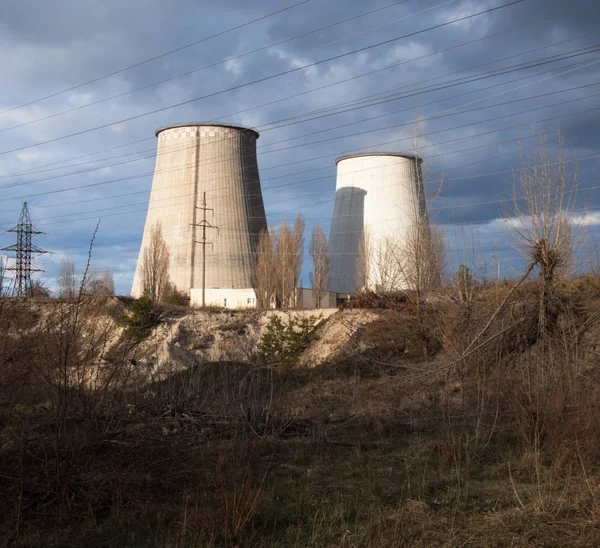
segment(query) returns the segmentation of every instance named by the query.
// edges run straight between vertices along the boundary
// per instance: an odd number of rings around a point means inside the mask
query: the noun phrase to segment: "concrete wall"
[[[364,228],[365,197],[367,193],[364,189],[351,186],[347,186],[336,189],[333,218],[328,245],[331,272],[330,277],[330,289],[336,292],[355,293],[357,288],[357,262],[359,255],[359,246]]]
[[[206,306],[216,306],[231,309],[253,308],[256,307],[256,295],[254,289],[250,288],[233,289],[231,288],[223,288],[219,289],[205,289],[205,300]],[[316,305],[312,289],[298,288],[296,291],[298,309],[315,309]],[[322,309],[336,308],[337,294],[330,292],[326,292],[322,295],[321,306]],[[201,307],[202,303],[202,288],[192,288],[190,295],[190,306]]]
[[[253,308],[256,307],[256,295],[254,289],[250,288],[241,288],[239,289],[226,288],[222,289],[205,289],[205,300],[206,306],[216,306],[231,309]],[[202,303],[202,288],[191,288],[190,301],[191,306],[201,307]]]
[[[312,289],[302,288],[297,288],[296,292],[297,308],[306,309],[316,309],[316,301]],[[321,304],[320,308],[327,309],[332,308],[336,308],[337,294],[333,292],[323,292],[321,299]]]
[[[337,160],[336,200],[328,245],[331,265],[330,290],[340,293],[352,293],[363,285],[373,290],[389,273],[386,268],[393,270],[393,264],[408,244],[417,220],[426,218],[426,205],[420,167],[421,159],[415,156],[382,153],[350,156]],[[357,267],[360,257],[361,238],[367,242],[369,259],[365,281],[357,279]],[[393,272],[393,280],[388,280],[393,289],[407,289],[406,277]],[[393,254],[389,249],[393,242]]]
[[[203,248],[201,244],[203,213],[201,209],[205,192],[207,207],[213,210],[206,213],[207,222],[219,229],[207,228],[206,239],[213,244],[206,246],[206,274],[205,287],[209,289],[233,288],[242,289],[251,287],[252,261],[260,231],[267,227],[256,156],[256,141],[259,134],[252,130],[231,126],[193,124],[169,127],[157,131],[158,147],[155,171],[142,243],[132,290],[133,297],[142,293],[140,268],[144,250],[149,240],[151,228],[160,220],[163,236],[170,252],[170,278],[180,292],[190,295],[191,288],[203,287],[202,270]]]

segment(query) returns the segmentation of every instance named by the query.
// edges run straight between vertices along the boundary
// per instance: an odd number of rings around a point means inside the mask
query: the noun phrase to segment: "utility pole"
[[[32,223],[28,208],[27,202],[24,202],[18,223],[15,227],[6,232],[12,232],[17,234],[17,243],[8,247],[2,248],[3,251],[14,251],[16,255],[14,266],[5,268],[8,271],[16,271],[14,282],[14,294],[17,296],[30,296],[32,287],[31,278],[31,272],[43,272],[42,270],[34,267],[32,260],[32,254],[44,254],[49,252],[42,249],[37,246],[32,244],[32,236],[44,233],[34,229]]]
[[[195,241],[203,247],[202,259],[202,308],[205,308],[205,295],[206,285],[205,281],[206,267],[206,245],[211,245],[211,248],[214,248],[213,242],[207,241],[206,234],[207,229],[217,229],[217,236],[219,233],[219,227],[212,225],[206,218],[207,211],[211,211],[214,217],[214,208],[207,208],[206,196],[206,192],[203,192],[203,199],[202,206],[196,208],[203,211],[203,218],[201,222],[195,225],[202,228],[202,236],[200,241]]]
[[[500,261],[493,252],[491,256],[496,261],[497,265],[497,282],[501,281],[500,280]]]

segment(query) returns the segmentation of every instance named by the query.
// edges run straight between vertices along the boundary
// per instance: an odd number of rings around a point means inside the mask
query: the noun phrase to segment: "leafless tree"
[[[575,172],[569,173],[562,137],[559,133],[559,143],[554,159],[543,136],[536,137],[537,143],[530,155],[521,154],[521,164],[514,177],[512,206],[507,215],[507,223],[513,234],[516,248],[531,267],[537,266],[542,284],[539,321],[541,332],[547,331],[549,314],[548,308],[552,293],[557,280],[568,276],[573,265],[573,251],[578,242],[580,234],[575,237],[573,229],[573,211],[577,180]]]
[[[285,218],[277,229],[277,235],[275,245],[275,257],[277,281],[277,306],[288,307],[293,300],[293,291],[294,285],[293,281],[292,250],[292,235],[287,221]]]
[[[58,279],[58,292],[60,298],[69,299],[73,299],[77,294],[77,278],[75,272],[74,261],[70,258],[66,257],[62,259],[59,270]]]
[[[153,302],[160,302],[165,288],[169,280],[169,251],[162,235],[162,229],[160,221],[157,221],[154,227],[151,227],[150,240],[144,250],[141,272],[143,293],[149,296]]]
[[[417,159],[415,168],[417,179],[417,195],[413,205],[414,210],[413,214],[415,219],[402,242],[399,251],[403,261],[397,261],[401,272],[402,282],[405,287],[415,292],[417,301],[421,301],[429,291],[440,285],[445,276],[446,255],[444,234],[432,223],[427,208],[427,200],[430,208],[440,195],[444,185],[443,163],[441,176],[429,200],[425,196],[425,182],[429,176],[429,168],[424,168]],[[423,121],[417,117],[411,140],[413,152],[418,158],[422,156],[423,149],[427,147],[427,143],[423,136]],[[431,158],[427,165],[432,166]]]
[[[298,286],[302,272],[302,266],[304,254],[304,244],[305,240],[304,235],[306,223],[302,215],[300,214],[296,217],[292,234],[292,243],[291,254],[293,270],[293,290],[292,294],[294,299],[294,305],[296,305],[295,299],[296,295],[296,289]]]
[[[101,281],[104,292],[104,294],[109,295],[115,295],[115,287],[113,274],[110,269],[106,268],[103,273],[101,277]]]
[[[112,273],[107,267],[101,274],[95,267],[89,273],[85,283],[84,292],[93,295],[114,295],[114,281]]]
[[[330,270],[330,264],[328,255],[327,238],[320,225],[318,224],[314,227],[311,238],[309,249],[313,270],[310,274],[310,280],[315,301],[316,308],[320,308],[323,294],[327,289]]]
[[[42,280],[36,279],[38,280],[32,280],[30,292],[31,297],[43,298],[47,298],[51,296],[50,291],[45,285]]]
[[[377,238],[373,237],[367,229],[362,234],[359,246],[359,254],[357,262],[357,289],[362,291],[366,289],[380,293],[399,290],[401,282],[400,271],[397,259],[400,244],[399,237],[389,235]]]
[[[282,222],[277,232],[277,236],[275,246],[275,255],[277,278],[277,297],[278,305],[284,307],[292,307],[296,305],[296,289],[301,273],[304,248],[304,238],[305,222],[302,216],[298,215],[295,221],[294,225],[291,230],[285,218]]]
[[[434,226],[430,226],[428,218],[424,218],[416,221],[407,234],[406,238],[396,243],[395,247],[395,262],[402,287],[416,292],[416,299],[421,301],[429,291],[440,285],[442,280],[445,260],[445,248],[443,234]]]
[[[439,285],[443,275],[445,256],[443,235],[425,219],[418,222],[402,236],[388,235],[375,241],[366,231],[362,236],[359,249],[359,256],[357,264],[358,290],[367,288],[380,293],[408,289],[416,292],[416,297],[419,301],[427,291]]]
[[[4,257],[0,257],[0,296],[4,295],[6,291],[5,285],[6,271],[7,266],[6,264],[6,260]]]
[[[256,293],[257,307],[262,308],[270,308],[274,303],[277,290],[277,275],[275,258],[272,239],[268,230],[263,230],[260,234],[255,256],[253,279],[254,288]],[[271,229],[271,233],[275,232]]]

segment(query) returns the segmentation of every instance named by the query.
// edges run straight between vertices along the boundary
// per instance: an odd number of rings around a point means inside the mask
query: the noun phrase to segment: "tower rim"
[[[260,136],[260,135],[257,131],[252,128],[231,124],[212,123],[198,122],[193,122],[189,123],[181,123],[171,124],[159,127],[155,132],[156,138],[162,132],[166,130],[171,129],[190,127],[212,127],[227,128],[237,130],[241,132],[251,132],[257,140]]]
[[[358,153],[346,155],[339,157],[334,161],[336,165],[343,161],[356,158],[369,157],[376,157],[380,156],[387,157],[398,157],[418,161],[419,163],[423,163],[423,158],[415,154],[408,153],[388,152],[367,152],[363,153]]]

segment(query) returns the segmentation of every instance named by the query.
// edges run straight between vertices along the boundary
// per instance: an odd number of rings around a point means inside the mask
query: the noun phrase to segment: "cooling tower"
[[[331,266],[330,290],[339,293],[354,293],[361,288],[377,290],[411,289],[410,247],[414,245],[416,228],[426,226],[428,232],[426,204],[421,174],[422,159],[415,155],[391,153],[367,153],[343,157],[336,160],[337,168],[336,196],[328,246]]]
[[[253,130],[241,127],[218,124],[183,124],[164,127],[156,131],[158,142],[156,164],[142,243],[131,294],[137,297],[143,293],[142,270],[144,251],[149,244],[151,230],[159,224],[169,252],[169,278],[177,289],[187,295],[194,295],[203,285],[203,263],[205,259],[205,281],[207,303],[230,307],[239,304],[231,299],[243,300],[249,304],[254,294],[252,288],[253,254],[256,248],[260,231],[267,228],[256,154],[256,144],[259,134]],[[203,245],[203,224],[206,225],[206,245]],[[202,205],[205,196],[206,206]]]

